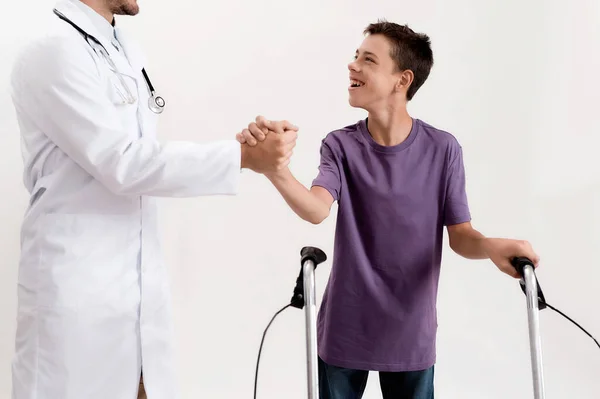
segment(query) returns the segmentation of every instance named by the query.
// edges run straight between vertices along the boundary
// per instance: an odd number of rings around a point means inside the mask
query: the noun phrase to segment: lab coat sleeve
[[[137,132],[125,131],[113,104],[106,95],[106,86],[102,81],[95,62],[82,39],[56,38],[40,44],[23,53],[18,59],[11,79],[14,102],[54,144],[82,168],[116,194],[137,196],[186,197],[223,194],[228,195],[236,194],[240,177],[241,155],[240,144],[234,139],[202,144],[184,141],[173,141],[162,143],[152,138],[138,138]]]

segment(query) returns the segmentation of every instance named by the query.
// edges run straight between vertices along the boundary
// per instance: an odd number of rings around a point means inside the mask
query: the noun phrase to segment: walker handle
[[[511,260],[512,266],[516,269],[519,274],[520,278],[521,276],[520,285],[521,289],[525,295],[526,293],[526,288],[524,278],[524,271],[525,267],[531,267],[536,281],[538,297],[538,306],[540,311],[546,308],[546,304],[545,297],[537,279],[537,276],[535,276],[535,267],[533,263],[529,258],[523,257],[516,257]]]
[[[304,247],[301,251],[301,265],[299,274],[296,281],[296,285],[294,289],[293,296],[290,301],[290,305],[299,309],[303,309],[305,305],[304,290],[304,275],[303,270],[304,264],[308,261],[312,262],[314,269],[321,263],[325,262],[327,258],[326,254],[321,249],[314,247]]]

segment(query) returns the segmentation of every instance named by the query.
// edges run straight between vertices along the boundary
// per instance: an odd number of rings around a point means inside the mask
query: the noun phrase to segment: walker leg
[[[327,260],[326,254],[320,249],[313,247],[304,247],[301,252],[301,266],[300,273],[297,279],[293,297],[292,296],[291,305],[299,309],[305,308],[306,349],[307,361],[307,377],[308,399],[318,399],[319,395],[318,374],[318,359],[316,317],[317,312],[316,299],[315,268],[321,263]]]
[[[514,258],[512,263],[522,277],[520,282],[521,288],[526,296],[528,320],[530,354],[533,382],[534,399],[545,399],[541,339],[539,319],[539,311],[546,307],[544,295],[539,285],[536,277],[533,263],[528,258]]]
[[[307,353],[308,395],[308,399],[318,399],[318,365],[317,342],[316,317],[316,305],[315,272],[315,266],[312,260],[307,260],[303,265],[304,289],[304,296],[306,301],[305,314],[305,318]]]
[[[525,282],[525,287],[527,299],[528,321],[531,358],[532,373],[534,388],[534,399],[544,399],[545,395],[544,390],[544,384],[542,358],[542,352],[539,319],[539,309],[537,283],[533,267],[527,264],[523,269],[523,274]]]

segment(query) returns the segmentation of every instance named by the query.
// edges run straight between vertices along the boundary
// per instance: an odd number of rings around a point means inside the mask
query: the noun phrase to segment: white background
[[[453,133],[463,145],[474,225],[486,235],[529,239],[543,259],[538,275],[548,300],[600,338],[599,298],[594,292],[599,284],[600,192],[598,145],[600,141],[600,2],[593,0],[566,2],[541,0],[496,2],[476,0],[416,1],[286,0],[218,1],[169,0],[140,3],[143,12],[133,19],[118,19],[141,40],[150,61],[147,69],[153,82],[169,104],[160,121],[161,138],[206,141],[232,137],[258,115],[288,119],[302,128],[291,169],[307,185],[317,174],[319,142],[329,131],[353,123],[366,115],[347,104],[347,65],[361,40],[363,27],[381,17],[410,26],[431,36],[436,63],[430,78],[409,106],[412,115]],[[251,398],[256,358],[263,330],[276,310],[289,302],[299,268],[299,250],[306,245],[316,245],[332,256],[335,215],[318,227],[303,222],[292,213],[264,177],[246,172],[239,197],[164,200],[164,241],[171,272],[176,321],[179,374],[184,398]],[[439,294],[439,329],[436,398],[532,398],[525,299],[516,282],[500,274],[489,261],[474,262],[459,258],[446,248]],[[16,281],[19,253],[19,227],[28,197],[22,185],[19,134],[7,90],[11,61],[19,45],[51,14],[52,0],[7,1],[0,26],[0,158],[5,165],[0,169],[0,253],[0,398],[10,398],[10,373],[16,314]],[[562,317],[548,310],[541,313],[547,398],[600,398],[600,351],[588,337]],[[291,308],[276,319],[267,336],[260,369],[259,398],[306,398],[303,312]],[[329,261],[317,269],[318,300],[329,275]],[[364,398],[380,398],[376,375],[372,375]]]

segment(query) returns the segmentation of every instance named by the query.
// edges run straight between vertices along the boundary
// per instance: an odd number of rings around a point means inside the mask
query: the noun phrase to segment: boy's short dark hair
[[[391,44],[392,48],[390,55],[395,62],[399,70],[411,70],[414,75],[414,79],[407,93],[407,100],[411,100],[415,94],[427,79],[433,64],[433,56],[430,39],[427,35],[420,33],[416,33],[406,25],[401,25],[383,20],[380,20],[376,23],[370,24],[364,31],[364,35],[371,34],[369,35],[380,34],[387,38]]]

